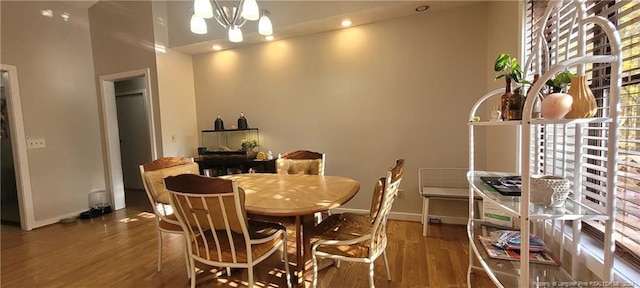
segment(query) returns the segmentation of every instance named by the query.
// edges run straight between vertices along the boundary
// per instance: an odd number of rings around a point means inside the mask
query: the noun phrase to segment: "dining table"
[[[294,280],[299,285],[303,285],[305,268],[310,257],[310,240],[307,232],[315,226],[315,220],[314,213],[323,212],[340,206],[352,199],[360,189],[360,185],[358,181],[346,177],[298,174],[283,174],[249,173],[222,176],[222,178],[235,180],[245,193],[245,208],[250,219],[255,219],[288,223],[293,223],[295,228],[295,243],[296,257],[294,273]]]

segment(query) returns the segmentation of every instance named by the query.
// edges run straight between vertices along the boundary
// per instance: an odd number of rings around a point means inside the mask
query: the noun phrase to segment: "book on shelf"
[[[494,245],[499,248],[511,250],[521,250],[520,246],[521,244],[521,235],[520,231],[504,230],[489,232],[489,236],[495,240]],[[531,234],[529,238],[529,251],[539,251],[546,250],[544,242],[539,238],[535,235]]]
[[[516,261],[520,260],[520,250],[503,249],[495,245],[496,239],[490,236],[478,235],[480,241],[482,245],[485,249],[489,257],[496,259],[508,260],[512,260]],[[529,259],[531,263],[545,264],[552,265],[560,265],[560,262],[552,253],[545,249],[537,251],[531,251],[530,249]]]

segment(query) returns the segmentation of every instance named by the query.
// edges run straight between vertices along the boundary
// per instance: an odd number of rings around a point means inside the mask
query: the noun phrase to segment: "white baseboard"
[[[421,215],[419,214],[400,212],[390,212],[388,219],[407,221],[418,222],[422,221],[421,220]],[[359,209],[341,208],[331,209],[332,214],[333,213],[341,213],[346,212],[358,214],[367,214],[370,212],[369,210]]]
[[[400,212],[390,212],[389,219],[396,220],[416,222],[420,222],[422,218],[421,214],[410,213]],[[440,215],[430,215],[429,218],[439,218],[441,223],[445,224],[466,225],[468,221],[468,219],[464,217],[442,216]],[[341,213],[346,212],[358,214],[365,214],[369,213],[369,210],[360,209],[340,208],[332,209],[332,213]]]
[[[75,213],[59,216],[61,217],[56,218],[52,218],[36,221],[35,221],[33,229],[42,227],[58,223],[61,219],[71,217],[79,217],[80,213],[87,211],[89,209],[86,209],[86,210]]]

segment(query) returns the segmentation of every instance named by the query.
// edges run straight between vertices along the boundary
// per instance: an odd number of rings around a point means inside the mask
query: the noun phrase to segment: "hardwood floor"
[[[127,198],[130,207],[90,220],[82,220],[69,224],[56,224],[26,232],[17,227],[2,225],[1,230],[1,284],[3,288],[24,287],[189,287],[183,254],[182,236],[164,234],[163,270],[157,273],[157,237],[153,216],[148,202]],[[420,223],[389,220],[388,228],[389,244],[387,249],[393,281],[387,282],[383,259],[376,260],[375,275],[375,287],[466,287],[466,276],[468,257],[468,246],[464,226],[448,225],[430,225],[428,237],[422,237]],[[368,287],[367,268],[365,264],[342,262],[340,268],[332,267],[320,271],[318,287]],[[282,274],[284,268],[277,253],[255,268],[256,287],[286,287]],[[229,277],[224,273],[200,283],[197,287],[246,287],[246,270],[238,269]],[[495,287],[482,272],[472,275],[473,288]],[[290,233],[289,242],[293,243],[293,235]],[[305,285],[310,288],[310,276]],[[209,273],[217,273],[216,268]]]

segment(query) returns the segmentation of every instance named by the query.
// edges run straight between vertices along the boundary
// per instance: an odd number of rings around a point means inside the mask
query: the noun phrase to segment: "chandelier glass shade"
[[[204,18],[199,17],[195,15],[192,15],[190,23],[190,27],[192,32],[196,34],[207,34],[207,26],[205,21]]]
[[[253,21],[259,20],[258,27],[258,33],[264,36],[273,34],[273,29],[271,21],[268,17],[270,13],[265,10],[261,10],[258,6],[256,0],[241,0],[238,5],[228,6],[222,6],[215,0],[194,0],[193,13],[190,24],[191,31],[196,34],[207,34],[207,24],[205,19],[213,18],[228,31],[228,39],[232,42],[243,42],[243,36],[241,28],[248,20]]]

